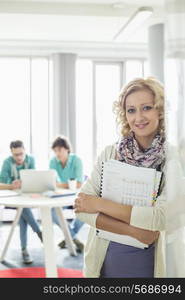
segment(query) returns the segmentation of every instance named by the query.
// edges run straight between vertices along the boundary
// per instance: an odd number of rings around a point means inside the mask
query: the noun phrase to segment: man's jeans
[[[22,250],[24,248],[26,248],[27,244],[27,228],[28,224],[30,225],[33,231],[37,233],[40,232],[40,229],[38,224],[34,217],[32,212],[30,208],[24,208],[21,215],[19,222],[20,226],[20,237]]]
[[[78,219],[77,218],[73,220],[70,225],[68,223],[68,227],[72,237],[73,240],[83,225],[84,223]],[[60,228],[60,222],[59,224],[58,216],[57,216],[55,211],[53,207],[52,210],[52,218],[53,222],[59,226]]]

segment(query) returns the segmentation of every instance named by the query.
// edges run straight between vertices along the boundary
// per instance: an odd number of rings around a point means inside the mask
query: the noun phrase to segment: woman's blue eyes
[[[153,108],[152,106],[145,106],[144,105],[143,110],[149,110]]]
[[[144,106],[143,109],[143,111],[147,111],[152,109],[154,107],[150,106]],[[133,113],[137,110],[135,108],[131,108],[126,111],[129,113]]]
[[[135,111],[135,109],[128,109],[127,112],[130,113],[134,113]]]

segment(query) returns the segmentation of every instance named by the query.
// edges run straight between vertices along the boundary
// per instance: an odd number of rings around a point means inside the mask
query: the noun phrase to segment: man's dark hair
[[[70,153],[72,149],[71,150],[71,145],[68,139],[64,136],[60,136],[58,137],[54,140],[52,144],[52,148],[53,150],[57,147],[62,147],[66,149],[67,151],[68,149],[68,153]]]
[[[13,140],[10,144],[10,149],[15,148],[24,148],[24,145],[22,141],[18,140],[14,141]]]

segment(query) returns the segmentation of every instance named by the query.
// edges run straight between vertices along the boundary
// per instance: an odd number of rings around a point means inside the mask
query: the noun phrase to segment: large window
[[[37,162],[37,168],[47,168],[48,164],[49,136],[50,123],[49,112],[49,67],[47,59],[32,59],[31,64],[31,107],[32,122],[31,123],[31,131],[32,141],[31,139],[32,153],[36,156]]]
[[[8,58],[0,57],[0,80],[1,84],[0,93],[0,104],[1,102],[0,117],[1,138],[0,147],[0,163],[10,154],[9,147],[10,141],[17,139],[21,140],[24,142],[27,152],[33,154],[36,159],[36,164],[38,168],[47,168],[48,164],[48,151],[49,129],[49,72],[49,60],[46,58]]]
[[[93,104],[92,99],[93,99],[92,76],[92,62],[88,60],[77,60],[76,77],[77,79],[76,84],[77,98],[76,96],[77,101],[76,110],[76,119],[77,123],[76,124],[77,146],[77,153],[83,161],[85,175],[89,174],[89,170],[91,170],[93,161]]]
[[[184,126],[182,120],[184,120],[185,110],[184,105],[181,104],[178,108],[179,104],[177,100],[178,96],[178,86],[179,82],[178,69],[179,65],[178,64],[178,60],[172,59],[166,59],[165,62],[165,86],[167,87],[166,92],[168,99],[166,103],[166,113],[168,116],[167,121],[168,119],[168,136],[167,134],[168,141],[171,145],[177,147],[180,140],[182,140],[185,135],[184,132],[182,125]],[[178,127],[178,125],[180,127],[180,131]],[[174,75],[176,74],[177,76]]]
[[[77,63],[77,133],[77,151],[84,163],[85,174],[89,175],[96,157],[102,151],[106,145],[113,144],[119,137],[116,127],[115,116],[112,109],[113,107],[113,103],[118,97],[122,85],[134,78],[148,75],[148,65],[142,60],[137,59],[118,62],[104,62],[85,59],[79,59]]]
[[[11,140],[20,139],[24,142],[27,152],[33,154],[36,159],[37,168],[43,169],[48,167],[48,160],[50,151],[49,147],[50,137],[54,135],[51,131],[52,125],[52,101],[49,100],[52,98],[52,61],[47,58],[31,58],[27,57],[23,58],[10,58],[0,57],[0,78],[1,82],[0,95],[0,104],[1,102],[0,117],[1,138],[0,147],[0,165],[5,158],[9,155],[9,144]],[[85,174],[89,175],[96,157],[103,150],[105,146],[114,143],[118,138],[118,134],[116,128],[115,116],[112,110],[113,104],[117,97],[122,86],[131,79],[146,74],[147,66],[146,62],[138,59],[116,62],[95,61],[91,59],[80,59],[77,61],[76,86],[77,96],[76,115],[77,153],[83,160]]]
[[[96,112],[95,110],[96,118],[96,124],[97,122],[96,129],[96,151],[95,155],[100,153],[106,145],[110,144],[117,140],[118,136],[116,133],[116,126],[115,119],[113,113],[113,101],[116,100],[120,87],[121,82],[120,79],[122,69],[120,64],[107,64],[99,63],[95,65],[95,102]]]
[[[136,60],[129,60],[127,61],[126,62],[126,83],[130,81],[135,78],[142,77],[143,75],[143,63],[140,62],[142,61]]]
[[[1,84],[0,93],[0,101],[1,105],[0,114],[1,141],[0,144],[0,157],[1,159],[8,154],[9,150],[9,144],[11,140],[20,139],[24,141],[26,148],[30,149],[30,78],[29,80],[30,72],[30,64],[28,59],[22,59],[0,58],[0,80]]]

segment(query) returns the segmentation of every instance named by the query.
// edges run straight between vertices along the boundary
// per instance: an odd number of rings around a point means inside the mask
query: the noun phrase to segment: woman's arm
[[[97,218],[96,221],[96,228],[100,229],[119,234],[126,235],[130,236],[138,240],[143,243],[148,244],[148,245],[153,243],[158,237],[160,232],[156,231],[151,231],[143,229],[138,228],[125,223],[108,216],[100,213]]]
[[[137,227],[141,229],[155,231],[161,231],[165,230],[166,224],[165,215],[166,217],[166,197],[164,191],[157,199],[154,206],[150,207],[141,207],[133,206],[129,215],[129,211],[127,211],[127,219],[125,218],[126,222],[130,221],[129,222],[131,226]],[[116,153],[114,147],[108,146],[101,154],[98,158],[92,173],[90,177],[87,181],[82,187],[81,192],[89,196],[91,195],[99,198],[100,190],[101,176],[102,162],[114,157]],[[76,210],[77,218],[93,227],[96,227],[96,220],[99,213],[89,213],[85,211],[77,212]],[[128,210],[130,208],[127,206]]]
[[[105,198],[100,198],[99,204],[98,207],[98,212],[103,213],[105,213],[104,214],[124,222],[128,224],[130,224],[130,220],[132,211],[132,206],[118,203],[109,200],[103,199]]]
[[[90,177],[88,179],[83,185],[81,189],[82,192],[87,194],[90,195],[99,196],[100,190],[101,177],[102,163],[104,161],[106,161],[115,156],[115,147],[113,146],[107,146],[97,159],[97,161],[95,164]],[[98,214],[96,212],[95,214],[91,213],[92,214],[82,212],[76,214],[77,218],[81,220],[83,222],[88,224],[93,227],[96,227],[96,219]]]
[[[154,206],[150,207],[144,207],[124,205],[92,195],[88,195],[84,193],[80,193],[77,198],[75,202],[75,212],[79,213],[83,213],[94,214],[102,213],[110,216],[114,218],[122,221],[139,228],[155,231],[158,230],[160,231],[165,230],[165,226],[166,222],[165,218],[166,212],[166,208],[165,193],[163,192],[157,199]]]
[[[129,224],[130,222],[132,207],[131,205],[126,205],[107,200],[103,198],[85,194],[83,193],[79,193],[77,198],[75,202],[75,206],[76,212],[98,213],[102,213],[106,215],[110,216],[121,221],[123,221]]]
[[[130,224],[131,213],[132,211],[132,206],[130,205],[126,205],[118,203],[109,200],[103,199],[105,198],[100,198],[99,204],[98,207],[98,212],[103,213],[114,218],[127,223],[128,224]]]

